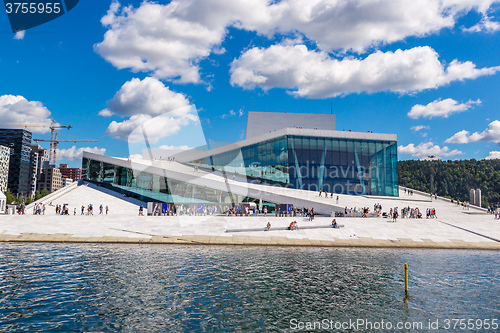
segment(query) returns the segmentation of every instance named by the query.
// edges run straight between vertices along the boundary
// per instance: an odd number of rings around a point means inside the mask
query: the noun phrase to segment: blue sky
[[[444,159],[500,158],[500,22],[500,1],[480,0],[323,1],[319,0],[246,1],[242,0],[130,1],[82,1],[73,10],[55,20],[16,35],[11,32],[6,13],[0,14],[0,123],[32,123],[47,124],[52,117],[60,124],[74,126],[71,130],[61,130],[60,139],[99,139],[99,142],[61,143],[59,156],[74,166],[80,165],[82,148],[112,156],[125,157],[139,152],[133,129],[145,127],[152,146],[195,146],[203,143],[204,139],[216,142],[234,142],[243,139],[248,111],[330,113],[331,104],[337,117],[337,130],[369,131],[398,134],[400,160],[425,158],[431,155]],[[48,139],[49,135],[37,128],[34,138]]]

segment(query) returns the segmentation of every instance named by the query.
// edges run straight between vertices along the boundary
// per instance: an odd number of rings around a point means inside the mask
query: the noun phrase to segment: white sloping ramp
[[[75,182],[56,191],[51,193],[44,197],[38,200],[37,200],[26,206],[25,211],[27,211],[32,208],[39,203],[45,203],[50,202],[58,198],[67,193],[72,191],[78,187],[82,182],[82,180]]]
[[[45,205],[46,208],[45,215],[51,215],[55,214],[55,209],[56,205],[69,204],[69,214],[73,216],[76,207],[77,215],[81,215],[81,208],[83,205],[85,214],[86,213],[88,205],[92,203],[93,209],[93,214],[98,216],[100,204],[103,205],[105,215],[105,207],[108,206],[109,210],[109,214],[114,215],[122,214],[131,215],[137,215],[139,206],[146,203],[129,197],[124,197],[123,195],[108,189],[80,180],[76,186],[71,185],[71,188],[65,191],[59,190],[37,201]],[[25,210],[27,214],[31,214],[34,204],[30,204]]]

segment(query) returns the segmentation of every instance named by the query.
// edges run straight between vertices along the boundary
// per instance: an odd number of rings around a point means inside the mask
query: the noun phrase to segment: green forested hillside
[[[411,160],[398,162],[399,176],[399,185],[431,193],[436,193],[440,196],[456,199],[469,201],[469,193],[471,188],[479,188],[482,192],[482,206],[486,207],[491,204],[500,202],[500,159],[486,160],[476,160],[449,161],[434,160],[436,161]]]

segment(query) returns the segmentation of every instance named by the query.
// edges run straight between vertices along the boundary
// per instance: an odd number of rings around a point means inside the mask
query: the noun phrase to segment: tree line
[[[14,196],[10,190],[11,189],[7,189],[6,194],[5,192],[6,200],[7,204],[20,204],[24,201],[22,197],[18,197]],[[35,193],[35,197],[33,200],[32,198],[28,196],[25,202],[25,204],[29,204],[34,201],[35,201],[44,197],[50,193],[45,187],[42,191],[36,191]]]
[[[440,196],[462,201],[470,201],[470,189],[480,189],[482,196],[482,206],[487,207],[500,202],[500,159],[484,160],[473,160],[446,161],[438,160],[410,160],[398,162],[399,181],[399,185],[405,187],[430,193],[435,193]]]

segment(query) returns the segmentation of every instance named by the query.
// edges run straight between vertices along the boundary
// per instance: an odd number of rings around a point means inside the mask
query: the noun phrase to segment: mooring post
[[[406,263],[404,264],[405,280],[405,293],[408,294],[408,264]]]

